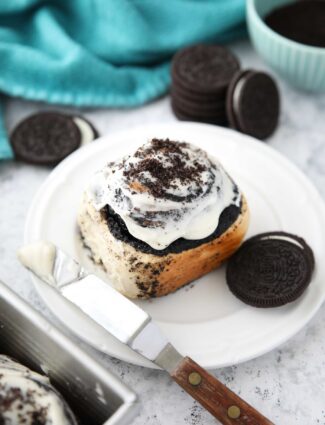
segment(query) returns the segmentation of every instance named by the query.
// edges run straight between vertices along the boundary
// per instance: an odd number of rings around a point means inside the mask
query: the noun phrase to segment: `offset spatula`
[[[147,313],[96,276],[88,273],[76,262],[51,243],[42,241],[24,247],[19,251],[18,256],[23,265],[29,269],[39,278],[56,289],[64,297],[80,309],[94,321],[123,343],[168,372],[173,379],[187,392],[223,424],[228,425],[273,425],[270,421],[229,389],[190,358],[182,356],[168,341],[159,328]]]

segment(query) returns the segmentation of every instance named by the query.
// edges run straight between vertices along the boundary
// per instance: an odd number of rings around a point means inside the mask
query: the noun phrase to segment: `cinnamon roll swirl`
[[[238,246],[245,233],[248,222],[248,216],[246,203],[239,189],[218,161],[202,150],[188,143],[167,140],[153,139],[129,155],[115,162],[108,163],[104,168],[95,174],[86,191],[78,219],[80,230],[85,242],[90,248],[96,262],[102,262],[111,280],[119,290],[129,297],[146,297],[163,295],[215,268]],[[193,267],[187,263],[193,255],[198,257],[195,268],[189,272]],[[231,228],[233,236],[225,238]],[[221,242],[221,236],[230,243]]]

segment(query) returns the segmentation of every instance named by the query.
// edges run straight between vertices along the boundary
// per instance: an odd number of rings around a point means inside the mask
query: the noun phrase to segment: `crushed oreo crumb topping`
[[[176,189],[175,180],[177,179],[183,184],[194,182],[197,188],[193,194],[189,194],[186,198],[187,201],[202,194],[201,182],[201,173],[208,170],[205,164],[195,161],[189,165],[189,154],[180,148],[186,147],[186,143],[176,142],[169,140],[153,139],[150,146],[146,146],[137,150],[134,156],[141,160],[135,164],[130,164],[130,167],[123,172],[124,176],[131,180],[137,180],[142,183],[151,194],[157,198],[164,198],[169,197],[170,199],[179,200],[177,196],[165,193],[167,189]],[[146,178],[144,173],[150,173],[151,179]],[[167,160],[167,164],[163,163]]]

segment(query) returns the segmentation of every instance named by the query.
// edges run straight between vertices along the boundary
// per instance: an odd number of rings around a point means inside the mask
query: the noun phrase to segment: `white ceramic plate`
[[[179,351],[192,357],[206,368],[212,368],[231,365],[256,357],[276,347],[292,336],[307,323],[323,302],[325,294],[325,207],[318,193],[304,175],[284,157],[263,143],[233,131],[213,126],[190,123],[171,123],[162,125],[150,125],[106,137],[77,151],[59,165],[45,181],[33,201],[29,211],[25,232],[25,242],[41,239],[52,241],[101,276],[103,272],[91,263],[79,240],[76,223],[76,216],[82,193],[92,173],[106,163],[128,152],[152,137],[168,138],[192,142],[219,158],[246,195],[251,212],[251,221],[248,236],[265,231],[282,230],[298,234],[305,238],[314,250],[317,266],[311,285],[298,301],[284,307],[271,309],[258,309],[247,306],[235,298],[227,288],[224,268],[219,269],[178,291],[163,298],[136,303],[150,313]],[[93,328],[80,312],[73,310],[45,285],[34,278],[35,288],[55,315],[83,339],[100,350],[128,362],[149,367],[153,365],[120,343],[100,328]]]

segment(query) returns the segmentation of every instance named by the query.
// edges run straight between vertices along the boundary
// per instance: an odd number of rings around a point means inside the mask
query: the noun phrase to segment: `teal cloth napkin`
[[[245,0],[10,0],[0,2],[0,90],[3,94],[56,104],[93,107],[128,107],[142,104],[166,92],[170,81],[169,67],[171,56],[181,47],[198,42],[226,42],[242,34],[245,11]],[[0,159],[11,158],[12,153],[3,124],[0,124]]]

